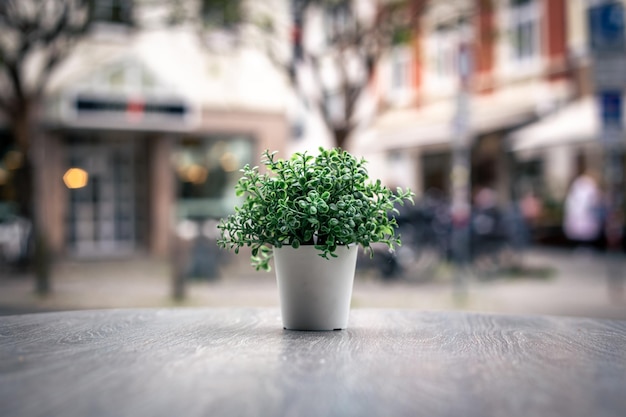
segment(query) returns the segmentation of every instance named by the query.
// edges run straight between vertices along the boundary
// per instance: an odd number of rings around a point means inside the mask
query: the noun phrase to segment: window
[[[242,15],[241,0],[203,0],[202,5],[202,16],[205,24],[210,27],[231,28],[242,21]]]
[[[390,52],[388,64],[388,97],[394,104],[402,106],[410,103],[413,98],[415,91],[413,87],[414,74],[413,61],[413,51],[411,46],[406,45],[394,46]]]
[[[540,45],[539,42],[539,6],[535,0],[511,0],[510,28],[510,33],[512,57],[515,62],[526,62],[538,57]]]
[[[220,218],[232,213],[234,207],[239,200],[234,191],[234,186],[240,176],[239,169],[252,162],[253,141],[251,137],[234,135],[218,135],[206,137],[185,137],[178,143],[173,156],[174,167],[176,173],[178,193],[177,202],[179,219],[202,220]]]
[[[457,72],[457,61],[459,42],[457,31],[455,27],[451,25],[441,25],[436,30],[434,35],[435,45],[435,69],[438,76],[442,78],[451,78],[456,76]]]
[[[93,21],[131,25],[132,21],[132,8],[133,2],[130,0],[91,0],[91,16]]]
[[[515,194],[516,199],[523,197],[526,192],[531,191],[536,195],[544,195],[546,191],[545,188],[546,181],[544,175],[544,161],[540,158],[523,161],[519,161],[514,165],[515,179]]]
[[[459,16],[459,17],[437,25],[432,35],[431,46],[431,57],[436,77],[443,82],[447,82],[456,81],[462,71],[467,75],[471,70],[471,57],[462,53],[463,49],[467,50],[468,45],[473,41],[471,22],[467,16]]]
[[[401,89],[410,88],[411,81],[410,76],[410,68],[411,60],[410,51],[408,48],[396,47],[392,52],[392,89],[396,90]]]

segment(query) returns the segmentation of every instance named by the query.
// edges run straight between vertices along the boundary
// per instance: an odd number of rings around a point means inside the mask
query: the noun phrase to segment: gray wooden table
[[[151,309],[66,312],[0,317],[0,416],[298,416],[579,416],[583,417],[626,416],[626,321],[616,321],[555,317],[385,310],[352,310],[349,330],[330,332],[298,332],[282,330],[279,310],[251,309]]]

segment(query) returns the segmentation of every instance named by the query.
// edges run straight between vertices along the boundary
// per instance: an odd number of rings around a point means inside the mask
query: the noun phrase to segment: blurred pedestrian
[[[509,224],[507,238],[514,249],[524,250],[529,245],[532,239],[532,234],[542,212],[542,203],[531,188],[527,188],[523,192],[522,196],[517,200],[513,202],[512,207],[509,211],[507,224]]]
[[[472,212],[471,229],[471,249],[473,260],[474,268],[483,272],[492,272],[496,270],[500,262],[500,254],[504,241],[503,221],[501,213],[497,205],[497,196],[495,191],[492,187],[486,186],[482,186],[477,192],[474,197]]]
[[[527,189],[524,193],[519,202],[521,214],[528,228],[532,230],[536,225],[541,215],[542,211],[542,204],[541,202],[532,189]]]
[[[532,188],[528,187],[524,187],[521,197],[513,202],[505,214],[506,243],[507,248],[506,253],[507,261],[511,267],[520,269],[523,268],[525,251],[528,248],[532,241],[533,232],[541,215],[542,209],[542,204]]]
[[[564,207],[563,229],[566,237],[573,243],[579,247],[592,248],[599,248],[601,241],[605,214],[605,210],[601,190],[595,176],[591,173],[587,172],[577,177],[573,182],[566,197]]]

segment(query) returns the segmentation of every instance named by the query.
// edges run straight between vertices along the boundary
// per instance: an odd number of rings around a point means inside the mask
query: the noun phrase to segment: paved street
[[[437,269],[431,279],[425,282],[384,281],[372,270],[360,270],[355,283],[353,295],[353,308],[402,308],[424,310],[464,310],[509,313],[546,314],[626,319],[626,294],[608,285],[604,256],[587,252],[574,252],[552,249],[533,249],[525,256],[524,270],[485,276],[475,273],[463,275],[466,291],[455,291],[455,272],[452,268],[443,266]],[[27,275],[3,274],[0,278],[0,314],[11,314],[50,310],[149,307],[183,307],[278,306],[278,296],[273,273],[257,273],[249,267],[245,258],[239,256],[238,263],[232,263],[223,268],[217,280],[188,281],[186,300],[176,303],[170,298],[171,286],[170,269],[166,261],[144,258],[112,262],[81,262],[65,261],[55,265],[52,282],[53,292],[45,298],[33,294],[33,278]],[[619,265],[622,287],[626,268],[626,260],[622,258]]]

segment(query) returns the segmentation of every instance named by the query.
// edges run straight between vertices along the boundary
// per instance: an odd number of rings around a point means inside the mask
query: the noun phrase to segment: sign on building
[[[607,143],[616,143],[622,140],[623,134],[623,123],[622,119],[623,111],[623,107],[622,90],[606,90],[598,92],[600,115],[602,126],[602,140]]]
[[[626,84],[626,47],[624,5],[618,1],[601,1],[591,6],[588,11],[589,45],[594,60],[594,81],[597,89],[623,88]]]

